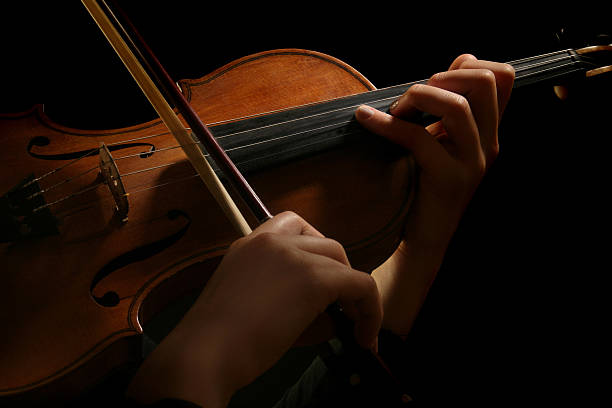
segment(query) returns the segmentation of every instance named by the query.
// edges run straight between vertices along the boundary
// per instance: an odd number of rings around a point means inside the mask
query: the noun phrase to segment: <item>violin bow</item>
[[[229,182],[246,202],[261,223],[272,216],[223,150],[216,141],[207,127],[203,124],[182,94],[139,35],[129,36],[127,30],[134,31],[132,24],[121,23],[117,20],[115,12],[103,0],[104,10],[96,0],[81,0],[84,5],[160,117],[164,123],[178,141],[186,155],[236,230],[244,236],[250,234],[251,228],[207,160],[199,143],[203,143],[208,152],[226,175]],[[181,113],[192,131],[186,128],[152,79],[155,78],[170,99]]]
[[[219,203],[234,226],[245,236],[251,232],[250,228],[206,159],[199,145],[203,144],[213,160],[221,169],[229,182],[236,190],[260,224],[272,218],[271,214],[206,126],[200,119],[187,100],[120,7],[113,0],[81,0],[162,119],[183,147],[188,157]],[[378,354],[358,346],[353,333],[353,323],[344,313],[338,304],[334,303],[328,307],[327,311],[335,323],[338,336],[346,352],[351,358],[356,371],[373,377],[384,378],[388,388],[392,393],[391,399],[401,406],[410,400],[399,382]],[[191,127],[191,132],[184,127],[162,94],[160,87]],[[194,144],[191,134],[195,137],[198,143]],[[153,77],[159,86],[155,84]]]

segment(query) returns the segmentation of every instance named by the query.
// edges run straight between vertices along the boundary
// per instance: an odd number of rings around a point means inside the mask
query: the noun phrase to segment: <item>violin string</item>
[[[528,57],[510,61],[509,60],[508,64],[513,65],[521,64],[522,63],[540,60],[540,59],[554,56],[559,55],[569,56],[568,51],[570,50],[560,50],[556,51],[542,54],[535,56]]]
[[[564,55],[564,57],[555,60],[536,63],[516,69],[515,73],[521,73],[532,69],[536,67],[548,64],[552,62],[556,62],[564,60],[572,60],[571,56],[567,55],[567,50],[564,50],[522,59],[509,62],[512,65],[528,61],[536,61],[542,58],[557,55]],[[283,111],[283,109],[276,111],[272,111],[261,114],[251,115],[208,124],[206,126],[213,126],[229,122],[235,122],[245,120],[250,118]],[[235,136],[241,133],[263,129],[265,127],[271,127],[288,123],[288,121],[256,128],[250,128],[246,130],[216,137],[218,139],[220,139]],[[344,108],[322,112],[316,115],[324,115],[328,113],[332,113],[344,109],[350,109],[358,107],[358,105],[352,105]],[[396,95],[398,96],[370,101],[367,103],[372,103],[381,102],[385,100],[392,100],[400,95]],[[293,120],[309,119],[313,117],[313,115],[309,116],[304,116]],[[391,88],[390,86],[389,88],[382,88],[372,91],[373,93]],[[427,80],[413,82],[415,83],[422,82],[426,82]]]
[[[320,113],[305,116],[255,128],[251,128],[217,137],[218,140],[236,136],[244,133],[263,130],[264,129],[284,125],[301,120],[312,119],[317,116],[321,116],[345,110],[352,110],[357,108],[361,104],[357,104],[331,110],[327,110]],[[519,78],[522,73],[538,67],[565,60],[572,60],[571,56],[567,56],[551,60],[539,62],[516,69],[515,73]],[[568,54],[566,51],[559,51],[554,53],[544,54],[539,56],[527,58],[510,63],[513,64],[518,64],[519,62],[534,61],[557,54],[558,55]],[[400,95],[368,101],[371,104],[394,100]],[[248,147],[252,145],[262,143],[257,141],[257,143],[249,144],[225,150],[229,152],[241,148]],[[349,123],[350,120],[331,124],[324,127],[333,127]],[[297,132],[299,133],[286,135],[279,138],[285,138],[300,134],[305,132]],[[239,118],[237,119],[231,119],[236,122],[245,118]],[[564,66],[571,65],[566,63]],[[214,127],[214,124],[209,125]]]
[[[46,203],[36,208],[32,211],[34,213],[48,207],[53,206],[68,199],[72,198],[85,193],[87,192],[95,189],[106,182],[102,181],[86,188],[65,196],[52,202],[48,203]]]
[[[538,56],[525,58],[523,59],[510,62],[511,65],[517,64],[528,61],[536,61],[542,58],[557,55],[566,55],[563,57],[542,62],[538,62],[530,65],[523,66],[515,70],[515,74],[520,74],[526,71],[555,62],[566,60],[572,60],[571,56],[567,55],[567,51],[558,51],[553,53],[543,54]],[[222,139],[248,132],[262,130],[262,129],[287,124],[291,122],[306,119],[311,119],[316,116],[320,116],[346,110],[357,108],[360,104],[357,104],[331,110],[327,110],[323,112],[312,115],[304,116],[298,118],[259,127],[255,128],[250,128],[242,131],[231,133],[226,135],[218,136],[217,139]],[[393,100],[401,95],[368,101],[368,103],[379,103],[388,100]],[[227,122],[233,122],[248,119],[250,116],[228,120]],[[392,87],[387,88],[381,88],[371,92],[375,93]],[[208,125],[211,126],[223,123],[222,121]],[[414,81],[413,83],[424,82],[428,80]],[[278,112],[278,111],[266,112],[268,114]],[[342,122],[337,124],[340,125],[349,122]],[[261,114],[253,115],[254,116],[261,116]]]
[[[100,147],[96,147],[91,149],[82,155],[42,175],[31,180],[22,186],[21,189],[23,189],[54,174],[79,161],[87,157],[99,152]],[[112,143],[107,144],[107,146],[122,144],[130,142],[165,135],[171,132],[164,132],[162,133],[156,134]],[[27,198],[29,199],[38,195],[38,193]],[[59,185],[70,180],[64,180],[63,182],[58,183]],[[86,173],[93,170],[91,169],[85,171]],[[55,188],[53,185],[50,189]]]
[[[293,137],[308,132],[321,130],[326,128],[339,126],[350,123],[351,119],[315,128],[310,128],[304,131],[292,133],[261,141],[242,145],[225,150],[229,152],[250,147]],[[259,130],[305,119],[312,119],[313,117],[332,113],[344,110],[357,108],[358,104],[350,106],[327,111],[317,114],[306,116],[256,128],[252,128],[245,130],[217,137],[219,139],[236,136],[242,133]],[[571,58],[566,51],[559,51],[554,53],[545,54],[520,60],[522,62],[539,60],[544,57],[549,57],[555,55],[566,55],[563,57],[527,65],[517,69],[516,73],[521,73],[534,68],[569,59]],[[132,193],[143,191],[170,184],[198,176],[195,174],[178,180],[147,187],[139,190],[132,191]],[[121,177],[139,173],[164,167],[175,163],[157,166],[132,172],[131,173],[121,174]],[[396,96],[370,101],[369,103],[382,102],[395,99]],[[238,166],[245,162],[238,162]],[[174,148],[181,147],[176,145]],[[513,64],[518,63],[516,60]]]
[[[522,74],[524,73],[521,72],[529,70],[527,69],[523,70],[519,70],[519,74],[516,74],[515,80],[519,80],[529,76],[539,74],[557,69],[574,65],[574,62],[564,64],[560,65],[553,66],[555,67],[550,67],[546,69],[542,69],[536,72]]]
[[[194,174],[184,177],[163,183],[138,189],[132,190],[125,195],[129,195],[161,187],[169,185],[195,178],[200,176],[196,172]],[[235,164],[239,166],[246,163],[248,161],[244,161],[238,162]],[[274,154],[281,154],[287,151],[281,151]],[[356,132],[351,132],[350,134]],[[315,142],[311,144],[315,144]],[[120,176],[124,176],[123,174]]]
[[[25,198],[28,200],[31,199],[55,189],[65,184],[75,180],[95,170],[99,169],[99,166],[94,166],[74,176],[66,178],[44,189],[42,189]],[[25,184],[22,189],[34,183],[54,174],[79,161],[95,153],[99,152],[100,148],[93,148],[85,154],[63,165],[58,167],[39,177]],[[137,153],[114,158],[115,161],[122,160],[134,157],[141,157],[144,155],[176,149],[182,147],[182,144],[158,149],[153,151]],[[166,132],[162,133],[143,137],[146,138],[156,137],[168,134],[171,132]],[[110,143],[109,145],[114,145],[126,143],[126,141]],[[141,140],[144,138],[136,138],[131,140]]]
[[[558,51],[513,61],[509,63],[514,65],[530,61],[536,61],[546,57],[550,57],[556,55],[563,55],[563,57],[552,60],[544,61],[529,65],[516,69],[517,78],[521,78],[521,73],[528,71],[534,68],[565,60],[572,60],[572,57],[568,55],[567,51]],[[230,137],[234,137],[245,132],[258,131],[263,129],[287,124],[291,122],[306,119],[311,119],[315,117],[358,107],[358,104],[346,107],[326,111],[318,114],[305,116],[298,118],[257,128],[253,128],[220,136],[216,139],[222,139]],[[171,132],[162,132],[154,134],[120,141],[107,144],[109,146],[144,140],[169,134]],[[100,148],[95,148],[82,156],[30,182],[37,181],[64,168],[73,163],[98,151]],[[152,152],[144,152],[136,154],[115,158],[115,160],[120,160],[131,157],[141,156]],[[395,99],[397,96],[370,101],[368,103],[377,103]],[[232,149],[227,149],[227,151],[244,148],[261,143],[261,142],[239,146]],[[158,149],[155,151],[171,150],[182,146],[180,145],[162,149]],[[348,121],[345,121],[330,125],[328,127],[336,126],[348,123]],[[279,138],[287,138],[295,135],[290,134]],[[212,126],[226,121],[209,124]],[[232,121],[245,119],[243,117],[238,119],[232,119]],[[299,131],[296,135],[303,133]]]
[[[130,139],[125,139],[117,142],[109,143],[106,145],[109,146],[117,145],[139,141],[148,139],[167,135],[171,133],[170,131],[164,131],[166,132],[162,132],[150,135],[143,136]],[[190,128],[186,128],[186,129],[190,130]]]
[[[170,147],[156,149],[148,152],[142,152],[123,156],[112,158],[116,161],[123,160],[130,158],[137,157],[141,157],[144,155],[151,155],[154,153],[162,152],[175,149],[181,148],[185,146],[186,145],[182,145],[178,144],[180,145],[168,146]],[[195,141],[193,144],[197,144]]]
[[[174,162],[171,162],[165,164],[154,166],[148,168],[137,170],[130,172],[126,173],[122,173],[118,176],[121,178],[134,175],[137,174],[150,171],[155,170],[162,168],[171,166],[178,163]]]
[[[95,207],[97,207],[103,203],[108,201],[111,208],[114,206],[115,200],[112,194],[108,194],[103,196],[97,195],[93,198],[89,199],[84,197],[79,203],[71,203],[70,207],[54,210],[53,216],[58,219],[60,224],[65,217],[80,211],[86,211]]]
[[[52,202],[39,206],[32,211],[36,212],[48,207],[52,206],[71,198],[92,190],[105,183],[103,181],[74,193],[68,194]],[[31,195],[26,199],[30,199],[42,194],[49,192],[51,190],[85,175],[100,168],[97,166],[89,169],[73,177],[67,178],[56,184],[48,188]],[[171,166],[179,162],[172,162],[164,164],[130,172],[120,174],[119,178],[131,176],[137,174]],[[125,195],[136,192],[143,191],[147,189],[154,188],[154,186],[135,191],[130,192]],[[182,146],[176,146],[171,148],[177,148]],[[167,150],[169,149],[161,149],[157,151]],[[160,185],[165,185],[170,183],[164,183]],[[194,177],[194,175],[187,177],[188,178]],[[127,156],[122,157],[127,159]],[[114,177],[110,178],[114,180]],[[141,153],[137,155],[143,154]]]
[[[88,151],[81,156],[78,157],[69,162],[62,165],[30,181],[22,186],[22,189],[51,175],[58,172],[71,165],[95,153],[99,152],[100,148],[99,146]],[[141,140],[150,138],[157,137],[169,134],[171,132],[163,132],[157,134],[145,136],[137,138],[129,139],[107,144],[109,146],[128,143],[129,142]]]
[[[350,121],[338,122],[316,128],[311,128],[307,130],[286,135],[282,135],[274,138],[270,138],[262,141],[246,144],[225,150],[229,152],[267,143],[272,143],[279,140],[294,137],[301,134],[312,131],[318,131],[326,128],[333,127],[349,123]],[[78,175],[71,178],[67,178],[56,184],[31,196],[32,197],[42,194],[78,178],[100,167],[96,166],[89,169]],[[119,177],[126,177],[171,166],[178,162],[171,162],[165,164],[154,166],[125,173],[121,173]],[[177,145],[159,149],[152,152],[143,152],[122,156],[113,160],[122,160],[156,152],[166,151],[183,147],[183,145]],[[125,143],[146,138],[159,136],[160,134],[136,138],[114,143],[113,144]],[[354,108],[353,107],[336,109],[337,111]],[[309,117],[301,117],[292,121],[308,118]],[[379,101],[382,101],[394,98],[384,98]],[[237,132],[231,135],[236,135],[242,132]],[[63,198],[68,198],[72,195],[68,195]],[[210,157],[207,153],[203,156]],[[55,202],[61,202],[61,199]],[[310,118],[316,115],[311,115]],[[288,123],[288,120],[283,123]],[[63,168],[67,166],[60,166]],[[264,128],[262,127],[255,130]],[[84,156],[75,161],[83,158]]]
[[[130,192],[126,193],[126,195],[130,195],[138,193],[149,190],[154,189],[173,184],[191,179],[198,177],[199,177],[199,174],[195,173],[194,174],[177,179],[151,186],[149,186],[138,189],[131,190]]]
[[[130,191],[125,194],[126,196],[132,194],[172,184],[200,176],[196,173],[191,175],[167,182]],[[51,206],[91,190],[105,183],[101,182],[94,186],[87,188],[76,193],[70,194],[36,209],[35,211]],[[155,166],[126,173],[120,173],[119,178],[126,177],[142,173],[167,167],[177,164],[178,162],[173,162]],[[228,149],[228,151],[239,149],[248,146],[240,146],[232,149]],[[272,140],[266,140],[258,143],[264,143],[271,142],[279,138]],[[238,162],[237,165],[243,164],[246,162]],[[97,166],[88,171],[99,168]],[[286,136],[281,136],[280,138],[288,137]],[[285,151],[280,152],[275,153],[280,154]],[[326,126],[319,128],[321,129],[328,126]],[[255,143],[248,145],[251,146],[255,144]],[[205,156],[209,156],[207,153]]]
[[[99,169],[99,166],[95,166],[83,172],[72,177],[67,177],[69,178],[64,179],[59,182],[44,189],[42,189],[35,193],[27,197],[28,200],[40,195],[44,194],[50,191],[67,183],[75,180],[95,170]]]
[[[538,62],[530,65],[527,65],[517,69],[515,73],[520,73],[523,71],[527,71],[532,69],[535,68],[547,65],[554,63],[568,60],[568,58],[571,59],[571,57],[565,56],[566,57],[561,57]]]
[[[515,65],[530,61],[536,61],[546,57],[550,57],[556,55],[563,55],[563,57],[552,60],[545,61],[521,67],[516,70],[517,77],[523,72],[537,67],[564,60],[572,60],[572,57],[568,55],[567,50],[563,50],[526,58],[509,62],[509,64]],[[90,151],[68,163],[53,170],[48,173],[29,182],[29,184],[40,180],[68,166],[73,163],[98,151],[100,148],[95,148]],[[154,134],[135,138],[127,139],[112,143],[106,144],[110,146],[122,144],[163,136],[171,133],[169,132],[162,132]],[[250,129],[221,136],[216,139],[220,139],[235,136],[244,132],[260,130],[264,128],[286,124],[291,121],[286,121],[280,123],[269,125],[263,127]],[[359,105],[354,105],[347,107],[328,111],[315,115],[306,116],[292,120],[310,119],[315,116],[322,115],[348,109],[356,108]],[[394,97],[371,101],[368,103],[374,103],[394,99]],[[208,124],[212,126],[226,122],[230,120]],[[125,157],[131,157],[140,156],[145,153],[131,155]],[[243,118],[233,119],[230,121],[242,120],[248,117],[241,117]],[[119,161],[124,157],[114,159]],[[176,146],[175,148],[182,146]],[[155,151],[161,151],[161,149]]]
[[[517,60],[509,62],[513,65],[539,60],[543,58],[559,55],[563,57],[533,63],[516,69],[515,73],[517,78],[522,77],[522,73],[536,68],[565,60],[574,60],[565,50]],[[359,104],[326,111],[285,121],[232,133],[216,137],[220,139],[234,137],[247,132],[251,132],[273,127],[284,125],[297,121],[311,119],[315,117],[357,108]],[[225,150],[229,152],[297,136],[307,132],[316,131],[326,128],[339,126],[350,123],[350,119],[315,128],[310,128],[306,130],[251,143],[241,145]],[[81,156],[29,182],[29,184],[42,179],[98,151],[100,148],[95,148]],[[109,146],[144,140],[169,134],[171,132],[162,132],[154,134],[120,141],[108,144]],[[182,147],[180,144],[148,152],[142,152],[119,157],[114,160],[122,160],[151,153],[175,149]],[[61,198],[38,208],[35,211],[58,203],[75,196],[86,192],[100,185],[99,184]],[[169,163],[121,174],[120,177],[125,177],[170,166],[176,163]],[[76,176],[69,178],[34,195],[38,195],[71,181],[98,168],[94,167]],[[198,175],[194,174],[181,179],[143,188],[130,193],[134,193],[148,190],[192,178]],[[372,104],[393,100],[400,95],[370,101],[366,102]],[[212,126],[230,121],[221,121],[210,125]],[[231,119],[231,121],[243,120],[244,118]],[[563,66],[572,64],[564,64]]]
[[[69,162],[62,165],[30,181],[23,186],[22,185],[22,189],[49,176],[87,157],[93,154],[98,152],[100,148],[93,148],[81,156],[74,159]]]

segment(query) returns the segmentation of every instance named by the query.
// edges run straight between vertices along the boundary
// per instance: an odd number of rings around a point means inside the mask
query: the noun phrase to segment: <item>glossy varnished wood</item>
[[[3,147],[0,156],[5,171],[0,180],[0,191],[6,192],[30,172],[40,176],[71,160],[45,160],[40,157],[83,151],[130,140],[141,145],[113,151],[113,157],[136,156],[116,161],[122,174],[169,164],[152,171],[137,173],[123,178],[130,205],[129,219],[125,224],[114,217],[112,198],[104,185],[50,207],[59,222],[60,235],[0,245],[3,283],[0,294],[9,307],[1,312],[1,324],[6,335],[0,336],[0,394],[7,402],[12,398],[36,399],[71,395],[134,354],[143,322],[176,296],[203,285],[229,244],[238,236],[199,179],[179,148],[139,157],[153,145],[157,151],[177,144],[158,120],[122,129],[84,131],[53,123],[38,107],[26,113],[0,117],[0,131]],[[390,154],[384,145],[366,141],[250,173],[247,178],[272,213],[288,210],[296,211],[325,234],[344,244],[354,267],[369,271],[394,251],[411,198],[413,162],[408,156]],[[354,69],[336,59],[320,53],[292,49],[266,52],[239,59],[200,79],[179,81],[181,88],[205,123],[215,130],[215,124],[368,91],[375,87]],[[91,155],[40,181],[44,189],[68,177],[75,180],[44,195],[47,203],[94,185],[96,178],[97,155]],[[109,292],[117,293],[119,304],[106,307],[95,300]],[[100,272],[120,259],[122,265],[100,279]],[[47,146],[27,146],[36,136],[49,139]],[[174,236],[176,241],[157,250],[152,244]],[[138,249],[148,248],[146,257]],[[133,254],[127,261],[122,256]]]

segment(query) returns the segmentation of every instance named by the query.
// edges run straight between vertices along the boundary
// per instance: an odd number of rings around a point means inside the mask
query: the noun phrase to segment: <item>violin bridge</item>
[[[99,153],[100,163],[99,161],[100,173],[110,191],[115,203],[115,215],[123,222],[127,222],[128,218],[129,204],[123,183],[122,184],[121,176],[114,160],[107,146],[103,142],[100,147]]]

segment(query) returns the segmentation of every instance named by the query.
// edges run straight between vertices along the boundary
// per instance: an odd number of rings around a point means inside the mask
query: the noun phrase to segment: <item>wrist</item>
[[[207,407],[225,407],[228,403],[235,390],[226,371],[223,347],[223,341],[217,341],[213,330],[202,335],[198,335],[189,330],[184,330],[184,320],[168,336],[147,358],[143,363],[128,388],[127,393],[130,398],[142,403],[151,403],[163,399],[176,399],[193,402],[198,405]]]
[[[463,206],[455,206],[434,197],[429,199],[423,194],[416,198],[411,209],[406,222],[403,239],[403,245],[408,245],[416,253],[420,252],[430,256],[434,255],[443,257],[448,245],[454,234],[458,226],[464,211]]]
[[[461,214],[454,209],[445,208],[441,205],[439,200],[426,200],[422,198],[415,202],[408,217],[403,239],[396,251],[387,261],[372,273],[380,290],[384,309],[384,316],[383,327],[399,335],[404,335],[408,334],[417,316],[442,263],[448,246],[459,222]]]

